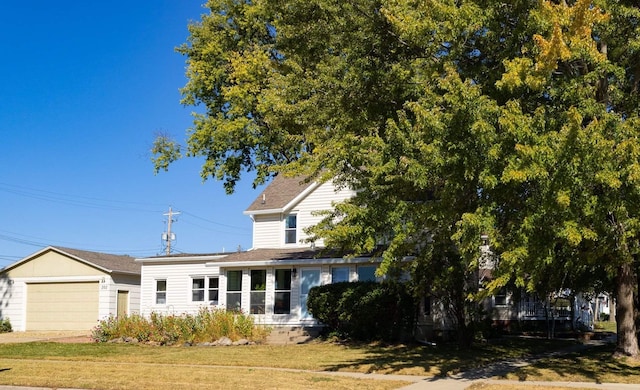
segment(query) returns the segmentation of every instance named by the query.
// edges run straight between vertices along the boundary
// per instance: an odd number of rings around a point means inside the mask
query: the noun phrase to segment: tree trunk
[[[619,267],[617,271],[616,284],[616,301],[617,305],[616,312],[617,340],[616,355],[623,355],[638,358],[640,354],[635,324],[633,291],[636,281],[631,264],[624,264]]]

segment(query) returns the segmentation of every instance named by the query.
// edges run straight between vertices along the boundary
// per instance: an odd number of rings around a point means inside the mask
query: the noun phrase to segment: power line
[[[152,206],[157,206],[157,204],[152,204],[145,202],[137,202],[113,200],[66,194],[14,185],[4,183],[0,183],[0,191],[34,199],[75,206],[107,210],[130,211],[154,213],[159,211],[140,208],[132,206],[138,205],[147,207]],[[127,206],[117,205],[120,204]]]
[[[249,236],[251,235],[250,231],[246,231],[249,230],[251,229],[242,229],[245,230],[244,232],[232,232],[214,229],[210,228],[197,224],[196,224],[185,219],[182,219],[181,222],[189,225],[197,227],[201,229],[225,235],[242,236]]]
[[[0,240],[11,242],[23,245],[41,248],[49,246],[68,246],[73,247],[76,249],[97,252],[107,252],[113,254],[131,254],[135,253],[146,254],[150,254],[155,253],[156,249],[155,248],[141,249],[124,249],[120,248],[118,249],[111,247],[104,247],[84,248],[81,244],[61,241],[52,242],[43,238],[21,235],[21,234],[0,230],[0,232],[9,233],[15,235],[14,237],[6,234],[0,234]],[[43,241],[36,241],[29,239],[15,237],[18,236],[40,240],[45,240]],[[10,256],[6,256],[9,257],[21,258],[22,257]]]
[[[246,228],[224,224],[204,218],[188,212],[183,210],[182,213],[203,221],[219,226],[229,228],[235,229],[242,230],[246,231]]]

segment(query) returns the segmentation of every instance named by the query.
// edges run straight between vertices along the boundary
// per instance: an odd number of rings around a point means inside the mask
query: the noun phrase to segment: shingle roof
[[[345,256],[345,252],[323,248],[313,250],[309,248],[292,248],[290,249],[268,248],[258,249],[242,252],[231,253],[227,256],[216,261],[220,263],[227,262],[255,261],[270,260],[286,260],[336,258],[341,258]]]
[[[53,249],[79,258],[87,262],[116,273],[124,273],[141,274],[141,265],[135,262],[133,257],[126,255],[118,255],[95,252],[62,247],[50,247]]]
[[[276,176],[270,184],[265,189],[246,210],[245,213],[250,213],[258,211],[282,209],[314,183],[313,181],[305,182],[303,177],[286,177],[282,174]]]

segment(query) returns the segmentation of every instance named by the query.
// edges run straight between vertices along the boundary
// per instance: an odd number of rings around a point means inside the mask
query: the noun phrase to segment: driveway
[[[90,335],[90,331],[47,331],[45,332],[29,331],[27,332],[18,332],[0,333],[0,343],[10,343],[33,342],[37,341],[46,342],[62,342],[85,343],[92,342]]]

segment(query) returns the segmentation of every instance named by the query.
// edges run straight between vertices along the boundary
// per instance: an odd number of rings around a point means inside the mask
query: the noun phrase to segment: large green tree
[[[499,260],[489,291],[511,283],[537,292],[595,284],[594,276],[615,278],[618,307],[618,352],[638,356],[633,310],[634,271],[639,244],[640,171],[638,142],[639,9],[629,1],[566,1],[304,0],[211,0],[201,22],[191,24],[189,41],[178,50],[187,56],[188,82],[183,91],[183,103],[204,106],[195,119],[184,151],[172,140],[160,137],[155,144],[156,169],[164,169],[182,154],[205,157],[201,176],[221,179],[229,193],[245,171],[256,171],[256,185],[278,172],[330,179],[360,190],[352,201],[339,205],[313,232],[324,237],[327,243],[361,253],[380,251],[384,271],[408,255],[414,256],[413,271],[421,288],[442,292],[461,331],[461,343],[471,340],[474,302],[478,297],[476,276],[481,235],[487,235]]]

